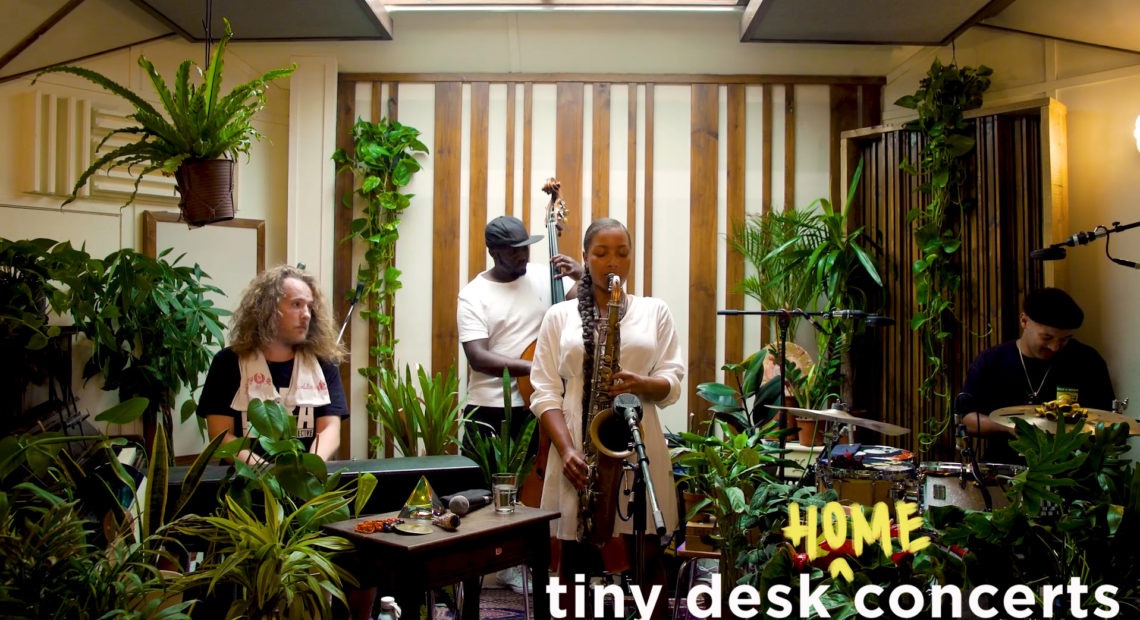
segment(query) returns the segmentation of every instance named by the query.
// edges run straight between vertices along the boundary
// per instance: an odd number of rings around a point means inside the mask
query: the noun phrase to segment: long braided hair
[[[593,279],[588,266],[589,251],[594,237],[601,230],[622,229],[629,240],[629,230],[618,220],[611,218],[602,218],[592,222],[584,233],[583,250],[583,261],[587,263],[584,275],[579,282],[577,291],[578,309],[582,324],[582,334],[584,347],[583,364],[583,372],[584,384],[582,398],[582,412],[589,412],[592,401],[594,363],[598,316],[594,294]],[[620,331],[616,331],[615,338],[616,345],[620,350]]]

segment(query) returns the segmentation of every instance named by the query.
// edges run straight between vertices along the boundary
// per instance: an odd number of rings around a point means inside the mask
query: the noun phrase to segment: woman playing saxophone
[[[552,523],[552,534],[562,541],[560,576],[563,583],[573,583],[575,574],[598,575],[603,567],[599,547],[579,540],[579,493],[587,487],[591,464],[583,447],[585,413],[623,392],[637,395],[643,404],[642,434],[651,467],[652,482],[670,534],[677,528],[678,515],[671,464],[657,409],[677,401],[684,372],[684,361],[671,314],[662,300],[629,295],[620,290],[632,267],[632,247],[628,231],[620,222],[607,218],[594,221],[585,232],[583,256],[586,268],[577,299],[554,305],[545,315],[540,330],[531,375],[533,387],[532,409],[554,443],[545,468],[542,508],[561,511],[561,518]],[[646,583],[639,584],[646,595],[650,585],[666,585],[660,540],[651,534],[645,544]],[[607,374],[609,380],[597,381],[594,365],[603,357],[608,360],[612,354],[620,363]],[[613,537],[631,537],[633,521],[618,519],[614,522]],[[618,338],[607,338],[608,318],[616,302]],[[615,511],[628,519],[628,496],[621,493]],[[615,343],[617,350],[596,356],[596,346]],[[653,618],[664,617],[667,606],[662,595]],[[625,475],[620,483],[623,490],[632,486],[632,474]],[[616,275],[617,291],[610,291],[611,274]]]

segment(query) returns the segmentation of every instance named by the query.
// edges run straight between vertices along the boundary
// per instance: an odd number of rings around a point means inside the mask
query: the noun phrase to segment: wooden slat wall
[[[650,83],[644,86],[645,133],[644,138],[644,236],[642,257],[653,256],[652,232],[654,228],[654,133],[655,129],[654,124],[654,85]],[[653,268],[652,260],[645,260],[643,267],[643,282],[640,293],[645,296],[652,296]]]
[[[557,84],[556,170],[555,177],[560,181],[562,193],[567,196],[582,196],[584,117],[584,85],[581,81]],[[583,217],[567,218],[562,233],[563,238],[580,240],[588,223],[583,223]],[[558,246],[563,253],[576,259],[581,259],[581,243],[568,243]]]
[[[626,166],[625,222],[636,239],[640,233],[640,277],[630,276],[629,290],[644,295],[653,295],[653,241],[657,215],[654,200],[655,85],[685,84],[691,87],[689,218],[694,233],[689,240],[690,265],[689,334],[683,346],[690,360],[687,378],[690,412],[703,409],[694,389],[698,383],[718,379],[720,365],[746,356],[742,318],[725,321],[723,360],[718,357],[716,308],[743,306],[743,296],[733,287],[744,275],[744,259],[730,250],[720,275],[717,229],[731,230],[745,218],[745,212],[771,209],[773,184],[783,184],[785,205],[793,206],[796,163],[795,84],[827,84],[831,86],[831,157],[832,187],[842,187],[839,131],[879,123],[880,78],[809,78],[793,76],[597,76],[396,75],[342,75],[338,97],[338,144],[350,147],[356,84],[364,82],[373,88],[373,108],[381,107],[381,82],[393,104],[400,82],[430,82],[435,84],[435,125],[432,149],[433,186],[432,313],[431,369],[437,373],[457,362],[456,293],[464,281],[477,274],[486,260],[481,225],[488,215],[488,146],[496,137],[488,134],[492,84],[506,84],[506,213],[517,215],[530,229],[532,191],[524,187],[519,204],[514,197],[517,182],[528,183],[533,174],[534,85],[553,83],[557,90],[555,175],[569,200],[582,195],[584,174],[590,174],[590,211],[568,219],[562,239],[579,239],[590,220],[610,213],[610,179],[614,164]],[[750,85],[761,87],[760,150],[761,181],[755,195],[746,195],[746,89]],[[628,89],[626,162],[614,162],[609,155],[612,86],[620,84]],[[465,244],[458,239],[462,154],[468,154],[469,230]],[[348,245],[335,259],[337,298],[352,287],[354,272]],[[773,116],[780,108],[784,117],[783,154],[773,154]],[[719,171],[727,170],[725,222],[718,222]],[[466,145],[461,130],[465,83],[469,85],[470,131]],[[351,213],[337,211],[337,235],[346,235]],[[585,98],[591,97],[592,113],[588,136],[584,120]],[[351,190],[351,179],[338,177],[337,196]],[[561,250],[578,258],[580,243],[562,243]],[[467,274],[459,274],[461,246],[467,249]],[[719,136],[719,108],[724,104],[726,136]],[[590,142],[590,170],[584,170],[585,143]],[[719,161],[719,140],[725,139],[727,161]],[[516,148],[516,113],[522,138]],[[719,298],[717,282],[725,283],[725,294]]]
[[[726,123],[726,165],[727,169],[726,190],[726,230],[730,235],[745,222],[745,165],[746,95],[743,85],[733,84],[727,86]],[[744,308],[744,294],[731,285],[745,278],[745,262],[742,254],[730,250],[726,256],[724,309]],[[744,360],[744,316],[725,317],[724,342],[724,360]]]
[[[1043,285],[1041,262],[1029,260],[1029,252],[1038,245],[1042,232],[1042,170],[1039,115],[1033,114],[1004,114],[979,118],[976,131],[977,144],[968,191],[975,206],[964,213],[961,223],[963,242],[960,258],[962,285],[956,304],[958,320],[946,323],[953,333],[947,351],[950,394],[958,393],[970,362],[984,349],[1019,335],[1017,319],[1024,291]],[[918,258],[906,212],[921,205],[916,178],[898,171],[903,160],[915,161],[922,144],[918,136],[906,131],[893,131],[854,139],[854,150],[863,157],[865,169],[859,192],[861,203],[860,222],[875,245],[889,295],[883,313],[897,320],[895,325],[872,333],[860,347],[858,366],[877,369],[878,381],[869,380],[875,371],[864,375],[861,393],[873,417],[914,429],[913,434],[885,442],[919,451],[918,431],[929,430],[928,421],[950,415],[941,399],[921,397],[919,391],[925,372],[920,340],[909,328],[913,307],[912,262]],[[922,460],[956,460],[951,433],[946,433],[922,454]]]
[[[469,227],[468,236],[468,272],[464,281],[469,281],[484,270],[486,263],[486,248],[483,227],[479,223],[487,221],[488,155],[488,132],[490,100],[489,95],[489,84],[485,82],[475,82],[470,85],[469,172],[469,219],[476,224]]]
[[[717,359],[715,346],[693,346],[694,343],[716,343],[717,319],[714,310],[717,303],[718,158],[719,142],[719,86],[715,84],[699,84],[692,87],[690,133],[690,195],[689,280],[690,286],[689,309],[689,340],[688,355],[690,367],[687,378],[689,385],[688,403],[700,403],[696,390],[698,384],[716,380]],[[690,407],[696,414],[697,428],[704,428],[704,422],[712,417],[708,409]]]
[[[352,258],[352,246],[347,243],[337,243],[334,252],[333,311],[337,317],[346,317],[349,303],[346,293],[355,288],[354,280],[356,276]],[[355,82],[339,81],[337,88],[337,106],[336,145],[338,149],[352,150],[352,127],[355,121]],[[333,227],[337,240],[348,236],[353,215],[352,209],[343,207],[342,200],[355,189],[352,171],[342,171],[335,176],[334,187],[336,204]],[[350,385],[352,374],[351,363],[346,359],[339,368],[345,395],[351,394]],[[341,424],[341,458],[348,458],[347,448],[350,444],[351,433],[350,424]],[[375,423],[369,418],[368,436],[375,436],[377,431]],[[351,342],[351,324],[345,332],[344,342]],[[358,410],[365,410],[362,405]]]
[[[459,207],[460,201],[462,85],[457,82],[442,82],[436,85],[435,108],[435,142],[432,151],[434,170],[433,238],[436,242],[433,251],[433,286],[431,364],[432,373],[446,372],[455,361],[458,346],[457,307],[457,295],[460,283],[459,272],[459,240],[457,223],[460,219]]]
[[[591,189],[592,221],[604,217],[608,217],[610,213],[610,184],[609,180],[610,166],[610,120],[611,116],[610,97],[610,85],[606,83],[597,83],[592,85],[592,168]]]

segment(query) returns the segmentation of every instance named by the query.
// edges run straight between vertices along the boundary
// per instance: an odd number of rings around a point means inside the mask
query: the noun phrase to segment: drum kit
[[[834,489],[843,503],[857,503],[866,507],[885,501],[892,509],[896,501],[911,501],[917,503],[921,511],[934,507],[951,505],[974,510],[989,510],[1009,505],[1008,482],[1026,468],[1020,465],[976,462],[965,441],[959,441],[958,445],[963,457],[960,462],[944,461],[918,462],[913,452],[888,446],[859,444],[843,445],[838,442],[846,427],[867,428],[891,437],[910,433],[908,428],[881,421],[860,418],[840,409],[815,410],[792,407],[769,406],[800,417],[830,424],[823,449],[805,474],[813,471],[820,490]],[[1000,408],[989,414],[990,420],[1011,428],[1019,418],[1049,432],[1056,432],[1058,422],[1040,414],[1037,405]],[[1079,420],[1085,432],[1094,432],[1096,424],[1127,424],[1130,435],[1140,435],[1140,423],[1119,413],[1083,408]],[[960,426],[960,439],[964,439],[964,427]]]

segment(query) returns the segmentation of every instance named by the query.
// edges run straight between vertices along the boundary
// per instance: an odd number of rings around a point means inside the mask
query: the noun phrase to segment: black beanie
[[[1073,298],[1064,291],[1057,288],[1043,288],[1034,291],[1027,295],[1024,305],[1024,311],[1031,320],[1044,325],[1058,329],[1067,330],[1076,330],[1082,325],[1084,316],[1083,312]]]

